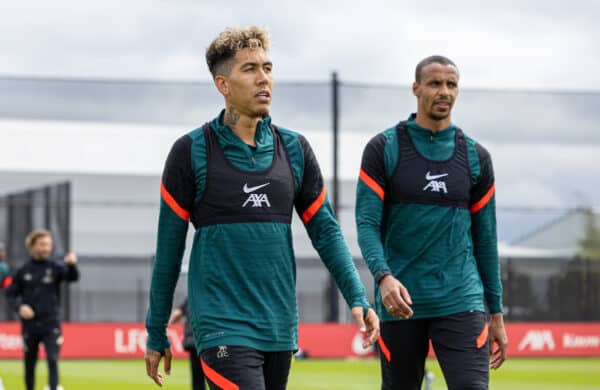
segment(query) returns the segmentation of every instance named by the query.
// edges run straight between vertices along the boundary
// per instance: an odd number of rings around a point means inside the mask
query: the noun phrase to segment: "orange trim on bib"
[[[384,198],[385,193],[382,187],[372,178],[361,168],[360,171],[359,177],[364,183],[366,185],[378,195],[381,200],[385,199]]]
[[[315,201],[303,212],[301,217],[304,223],[304,224],[308,224],[324,203],[326,198],[326,190],[324,185],[322,191]]]
[[[494,183],[485,195],[477,202],[470,207],[470,214],[474,214],[484,207],[490,200],[494,194],[495,192],[495,183]]]
[[[168,191],[161,181],[160,193],[162,198],[175,214],[179,216],[183,221],[189,221],[190,213],[179,205],[177,202]]]

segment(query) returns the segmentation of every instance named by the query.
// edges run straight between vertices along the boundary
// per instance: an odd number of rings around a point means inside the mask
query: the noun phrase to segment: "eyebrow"
[[[456,83],[457,81],[458,83],[458,78],[447,78],[439,77],[441,78],[435,77],[430,79],[429,78],[428,82],[441,82],[445,81],[449,83],[452,82]]]
[[[255,67],[256,66],[263,66],[267,65],[271,66],[273,65],[271,61],[267,61],[262,63],[254,62],[246,62],[240,65],[242,66],[239,67],[243,68],[249,66]]]

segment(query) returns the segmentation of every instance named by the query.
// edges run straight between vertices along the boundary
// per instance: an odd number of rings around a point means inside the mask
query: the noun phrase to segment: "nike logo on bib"
[[[248,185],[246,182],[245,185],[243,187],[243,192],[248,194],[249,193],[253,192],[261,188],[268,186],[271,183],[267,183],[260,185],[252,187],[248,187]]]
[[[243,203],[242,207],[246,207],[250,202],[252,207],[263,207],[263,205],[269,208],[271,207],[268,197],[266,193],[252,193],[264,187],[269,186],[270,182],[253,187],[249,187],[246,182],[243,187],[243,193],[250,194],[246,201]]]
[[[445,182],[440,180],[435,180],[449,175],[448,173],[433,175],[428,171],[425,176],[426,180],[430,182],[422,189],[422,191],[439,192],[448,193],[447,187]]]
[[[449,175],[447,174],[449,173],[435,175],[431,175],[429,171],[426,174],[425,178],[429,181],[441,178]]]

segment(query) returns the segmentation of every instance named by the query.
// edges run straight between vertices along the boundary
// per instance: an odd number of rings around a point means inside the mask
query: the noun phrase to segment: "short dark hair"
[[[435,63],[443,65],[450,65],[456,68],[458,73],[458,68],[454,62],[448,58],[444,56],[440,55],[432,55],[420,61],[416,67],[415,72],[415,80],[418,84],[421,80],[421,76],[422,70],[425,66]]]
[[[218,37],[214,39],[206,50],[206,60],[209,70],[214,78],[217,74],[228,75],[231,70],[230,66],[223,66],[229,64],[239,50],[246,48],[254,49],[261,48],[267,51],[270,45],[267,32],[263,28],[255,26],[244,28],[229,28],[220,33]]]

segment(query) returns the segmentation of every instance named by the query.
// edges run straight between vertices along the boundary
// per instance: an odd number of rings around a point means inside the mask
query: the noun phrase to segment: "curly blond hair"
[[[32,250],[31,249],[35,244],[38,239],[42,237],[51,237],[51,234],[49,230],[43,229],[38,228],[29,233],[25,239],[25,245],[28,250]]]
[[[270,44],[268,34],[266,30],[257,26],[249,26],[251,27],[228,28],[222,32],[214,39],[206,50],[206,60],[209,70],[214,78],[217,74],[228,75],[231,70],[231,61],[239,50],[246,48],[254,49],[261,48],[266,51],[270,48]]]

